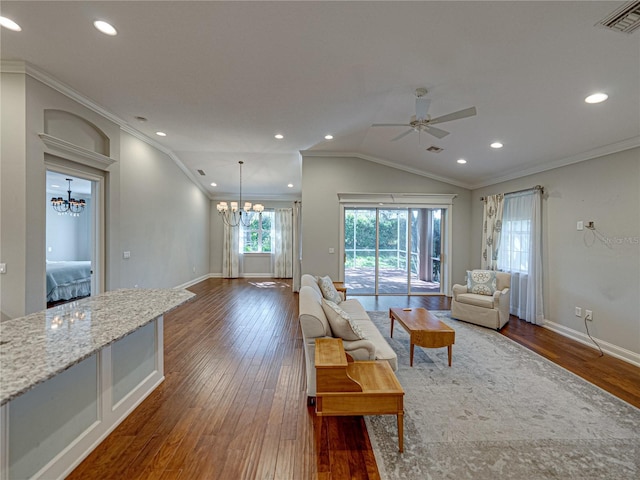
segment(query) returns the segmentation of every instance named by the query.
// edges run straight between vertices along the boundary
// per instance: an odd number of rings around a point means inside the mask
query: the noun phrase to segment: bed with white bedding
[[[47,261],[46,266],[46,276],[47,302],[52,302],[87,296],[91,294],[91,261]]]

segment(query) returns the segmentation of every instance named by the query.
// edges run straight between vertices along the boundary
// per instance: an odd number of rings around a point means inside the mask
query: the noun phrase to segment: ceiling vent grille
[[[443,148],[435,146],[433,146],[433,145],[425,149],[428,151],[434,153],[439,153],[443,151]]]
[[[633,1],[626,4],[601,21],[596,24],[615,31],[629,34],[631,33],[640,27],[640,1]]]
[[[201,176],[205,176],[206,175],[205,173],[202,169],[198,169],[197,171]]]

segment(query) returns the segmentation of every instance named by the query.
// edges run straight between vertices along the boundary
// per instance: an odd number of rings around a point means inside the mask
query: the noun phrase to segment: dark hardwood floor
[[[379,475],[362,417],[316,417],[306,401],[304,360],[298,314],[297,295],[292,293],[289,281],[265,279],[209,279],[189,289],[198,295],[194,300],[165,315],[165,381],[67,478],[74,479],[283,479],[378,479]],[[502,333],[640,408],[640,369],[610,357],[599,357],[599,352],[549,331],[512,318]],[[404,306],[449,309],[449,299],[441,296],[403,297],[357,297],[368,310],[385,310],[392,306]]]

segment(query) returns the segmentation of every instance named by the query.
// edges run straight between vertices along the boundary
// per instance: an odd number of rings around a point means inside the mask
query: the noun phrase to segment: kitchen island
[[[0,323],[0,480],[19,478],[63,478],[150,394],[164,380],[163,349],[163,315],[192,298],[194,294],[185,290],[169,289],[130,289],[112,291]]]

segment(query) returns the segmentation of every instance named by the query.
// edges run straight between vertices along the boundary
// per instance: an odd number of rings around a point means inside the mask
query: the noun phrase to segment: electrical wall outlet
[[[592,310],[586,310],[585,313],[585,320],[592,321],[593,321],[593,314]]]
[[[129,259],[131,256],[131,252],[129,251],[124,251],[123,254],[123,259]]]
[[[580,317],[582,316],[582,308],[577,306],[575,308],[575,316]]]

